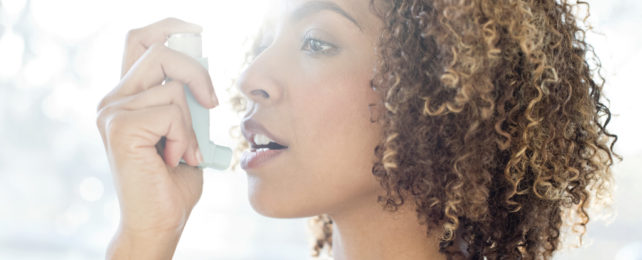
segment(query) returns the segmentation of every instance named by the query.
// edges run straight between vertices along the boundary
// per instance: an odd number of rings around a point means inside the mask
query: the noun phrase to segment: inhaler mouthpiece
[[[204,168],[212,168],[220,170],[226,169],[230,163],[232,155],[232,150],[228,147],[217,145],[210,140],[209,110],[199,104],[194,97],[186,84],[184,90],[192,121],[192,124],[203,160],[199,167]],[[202,57],[202,40],[200,34],[190,33],[176,33],[169,36],[167,40],[167,46],[171,49],[184,53],[196,59],[203,67],[208,68],[207,58]]]

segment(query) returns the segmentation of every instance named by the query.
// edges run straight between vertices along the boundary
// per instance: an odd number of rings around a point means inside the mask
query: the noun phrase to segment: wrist
[[[121,227],[119,227],[108,248],[106,258],[109,259],[171,259],[178,243],[182,230],[140,231],[129,230]]]

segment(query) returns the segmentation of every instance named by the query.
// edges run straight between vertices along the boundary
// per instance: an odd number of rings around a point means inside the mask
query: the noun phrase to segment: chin
[[[317,207],[318,203],[312,200],[303,199],[306,195],[301,193],[292,192],[289,194],[278,194],[255,186],[253,187],[250,186],[248,190],[248,198],[251,206],[256,212],[264,216],[274,218],[301,218],[315,216],[323,213],[322,207]]]
[[[305,214],[296,208],[296,205],[284,203],[273,202],[267,201],[266,197],[260,198],[257,196],[250,193],[249,198],[250,204],[254,210],[256,212],[266,217],[275,218],[300,218],[310,216],[307,214]]]

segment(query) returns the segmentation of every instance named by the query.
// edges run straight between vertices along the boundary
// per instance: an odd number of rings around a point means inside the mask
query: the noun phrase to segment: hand
[[[97,125],[102,138],[114,177],[121,210],[121,217],[119,231],[112,242],[111,251],[116,255],[123,253],[129,257],[126,246],[139,245],[146,248],[129,248],[133,252],[154,252],[154,248],[170,248],[168,252],[155,252],[163,256],[170,258],[191,211],[201,196],[203,183],[202,170],[195,167],[202,161],[192,126],[183,86],[187,85],[200,104],[207,108],[214,108],[218,103],[208,72],[193,58],[165,47],[164,43],[169,34],[182,32],[201,33],[201,27],[171,18],[129,32],[123,58],[121,79],[117,86],[103,98],[98,107]],[[170,82],[162,85],[166,78],[173,78]],[[187,164],[179,165],[181,157]]]

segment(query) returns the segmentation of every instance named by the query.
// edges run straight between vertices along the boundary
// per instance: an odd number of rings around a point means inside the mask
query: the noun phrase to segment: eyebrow
[[[359,28],[362,32],[362,28],[357,21],[338,5],[332,2],[326,1],[310,1],[303,4],[299,7],[293,11],[289,18],[290,21],[297,21],[302,19],[315,13],[319,12],[323,10],[327,10],[332,11],[344,17],[350,21]]]

